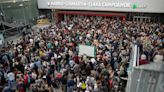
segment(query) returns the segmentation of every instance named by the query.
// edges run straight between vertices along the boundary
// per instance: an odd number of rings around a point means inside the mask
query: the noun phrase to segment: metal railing
[[[139,65],[139,57],[140,55],[139,50],[140,48],[136,45],[134,45],[132,49],[131,59],[130,62],[131,60],[129,67],[130,68],[128,74],[128,80],[126,88],[126,92],[163,92],[164,90],[164,69],[163,71],[164,67],[164,63],[163,62],[161,63],[152,63],[143,65]]]
[[[132,78],[132,72],[134,72],[134,67],[138,66],[139,64],[139,48],[137,44],[133,44],[133,45],[130,58],[130,62],[128,70],[128,80],[126,88],[126,92],[130,92],[131,84],[132,86],[132,80],[131,82]]]

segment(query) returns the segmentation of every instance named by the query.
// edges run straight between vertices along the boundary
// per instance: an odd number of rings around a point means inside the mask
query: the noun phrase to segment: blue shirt
[[[47,45],[48,50],[49,49],[52,48],[52,44],[49,42]]]
[[[68,80],[67,83],[68,88],[69,87],[74,86],[75,82],[74,84],[74,80]]]
[[[35,65],[40,68],[41,66],[41,61],[37,60],[39,61],[35,62]]]

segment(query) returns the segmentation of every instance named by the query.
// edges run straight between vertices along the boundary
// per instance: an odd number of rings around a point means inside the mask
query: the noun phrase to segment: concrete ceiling
[[[30,1],[32,0],[0,0],[0,3],[12,3],[21,2],[25,2]]]

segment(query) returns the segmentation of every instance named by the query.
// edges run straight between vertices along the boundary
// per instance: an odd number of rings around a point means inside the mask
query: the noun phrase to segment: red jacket
[[[27,85],[28,83],[28,77],[27,73],[24,77],[24,84]]]
[[[139,63],[139,65],[142,65],[150,63],[146,60],[140,60]]]

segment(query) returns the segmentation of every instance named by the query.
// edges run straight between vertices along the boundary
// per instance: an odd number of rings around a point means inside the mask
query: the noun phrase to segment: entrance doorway
[[[134,16],[133,19],[133,21],[140,22],[150,22],[151,21],[151,17],[141,16]]]
[[[58,11],[55,13],[57,13],[59,21],[63,21],[63,20],[67,19],[68,15],[71,16],[91,16],[100,17],[98,16],[102,17],[115,18],[117,18],[121,20],[126,20],[126,14],[124,13],[111,13],[99,12],[85,11]]]

